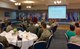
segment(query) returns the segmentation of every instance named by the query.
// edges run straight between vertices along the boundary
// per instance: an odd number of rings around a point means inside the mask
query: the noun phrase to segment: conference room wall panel
[[[25,17],[25,18],[30,16],[34,17],[35,15],[37,17],[39,21],[41,20],[44,15],[46,19],[47,22],[48,20],[48,11],[46,10],[24,10],[20,11],[16,10],[6,9],[0,8],[0,19],[1,21],[4,17],[7,17],[11,19],[16,19],[16,17]],[[80,10],[79,9],[75,10],[77,9],[68,9],[67,12],[66,17],[67,15],[67,19],[59,19],[59,21],[64,22],[76,21],[80,20]],[[6,14],[10,16],[7,16],[5,14],[5,13],[8,13]]]
[[[35,17],[33,16],[37,16],[37,17],[39,20],[39,22],[42,18],[45,12],[45,17],[47,22],[49,20],[48,15],[48,11],[46,10],[24,10],[22,11],[17,12],[20,14],[17,16],[21,17],[25,17],[25,18],[30,16]],[[73,9],[69,9],[69,11],[68,9],[66,15],[67,19],[54,19],[59,21],[61,22],[65,22],[76,21],[78,21],[80,18],[79,14],[80,16],[80,10]]]
[[[15,15],[17,15],[13,13],[17,11],[10,9],[0,8],[0,20],[3,20],[5,16],[6,17],[7,17],[11,19],[11,18],[15,18],[16,20],[15,16],[16,17]]]

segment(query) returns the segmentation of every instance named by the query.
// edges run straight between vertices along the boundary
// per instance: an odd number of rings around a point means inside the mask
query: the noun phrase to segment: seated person
[[[33,33],[36,33],[36,29],[37,29],[32,22],[29,27],[28,26],[27,31],[29,31]]]
[[[53,22],[50,18],[48,25],[51,25]]]
[[[66,34],[68,37],[69,40],[71,37],[76,35],[75,31],[75,27],[72,25],[70,25],[70,30],[67,31]]]
[[[25,31],[26,30],[26,26],[23,24],[22,23],[22,27]]]
[[[40,39],[39,37],[38,41],[47,41],[51,34],[52,34],[46,27],[46,23],[45,22],[41,22],[41,27],[42,27],[40,32],[41,34]]]
[[[77,35],[70,38],[70,42],[74,44],[80,45],[80,32],[77,34],[75,34]]]
[[[78,22],[79,24],[79,28],[80,26],[80,20]]]
[[[9,44],[6,38],[7,37],[1,36],[0,37],[0,42],[4,45],[4,49],[21,49],[19,47],[12,45]]]
[[[7,27],[6,30],[8,33],[11,29],[12,31],[13,29],[11,22],[9,22]]]
[[[52,22],[51,27],[53,27],[58,26],[57,22],[53,21]]]
[[[79,23],[75,23],[75,30],[76,34],[79,34],[80,30]]]
[[[75,25],[75,22],[71,20],[70,23],[70,25]]]
[[[37,17],[35,15],[33,18],[33,22],[35,25],[38,21]]]

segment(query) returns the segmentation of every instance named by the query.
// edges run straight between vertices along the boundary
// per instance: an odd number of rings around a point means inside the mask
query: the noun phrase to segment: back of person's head
[[[11,25],[11,22],[8,22],[8,25]]]
[[[46,23],[45,22],[41,22],[41,26],[44,28],[46,28]]]
[[[70,26],[70,30],[73,31],[75,30],[75,26],[71,25]]]
[[[22,27],[23,24],[20,24],[19,27]]]
[[[33,26],[35,24],[32,22],[30,22],[30,25]]]
[[[78,27],[79,27],[79,23],[75,23],[75,26]]]

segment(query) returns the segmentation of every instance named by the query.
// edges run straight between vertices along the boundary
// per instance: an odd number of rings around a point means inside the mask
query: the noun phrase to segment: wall
[[[14,4],[3,2],[0,1],[0,7],[4,8],[15,9],[17,8]]]
[[[4,16],[4,10],[1,10],[0,8],[0,20],[2,20]]]
[[[2,20],[4,18],[5,14],[5,12],[9,12],[11,13],[16,10],[7,9],[1,8],[0,9],[0,20]]]

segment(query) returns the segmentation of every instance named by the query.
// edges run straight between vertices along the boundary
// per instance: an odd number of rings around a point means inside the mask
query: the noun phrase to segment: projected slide
[[[49,6],[48,9],[48,18],[55,19],[66,19],[66,6]]]

